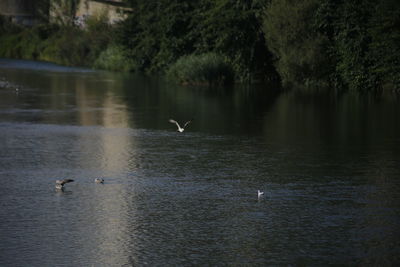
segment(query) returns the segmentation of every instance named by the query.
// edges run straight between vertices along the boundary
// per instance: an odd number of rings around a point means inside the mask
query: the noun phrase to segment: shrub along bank
[[[169,78],[182,84],[215,86],[228,86],[234,83],[234,72],[232,66],[221,56],[215,53],[205,53],[207,54],[193,55],[182,57],[168,69],[167,74]]]

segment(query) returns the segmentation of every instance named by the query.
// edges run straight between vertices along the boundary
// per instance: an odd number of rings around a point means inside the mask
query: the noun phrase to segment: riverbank
[[[357,91],[400,90],[400,31],[397,11],[400,10],[400,2],[388,0],[378,1],[360,0],[358,4],[328,0],[310,0],[299,2],[272,0],[266,5],[263,0],[237,1],[219,0],[184,1],[179,4],[164,0],[159,0],[156,4],[152,1],[130,1],[130,8],[135,11],[128,15],[124,21],[111,26],[101,17],[90,17],[85,23],[85,29],[75,25],[56,26],[52,25],[41,25],[28,29],[21,28],[12,30],[0,24],[0,57],[31,59],[50,61],[69,66],[80,66],[119,71],[127,71],[143,73],[166,73],[176,64],[194,55],[201,57],[212,52],[233,70],[235,82],[250,84],[254,82],[280,81],[284,88],[323,88],[327,90],[346,89]],[[207,75],[209,69],[205,69],[201,77]],[[202,83],[204,79],[200,78],[196,83]]]

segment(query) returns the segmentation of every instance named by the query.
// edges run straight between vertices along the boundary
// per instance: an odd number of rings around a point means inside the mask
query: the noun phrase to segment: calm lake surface
[[[63,67],[50,64],[0,59],[0,266],[227,266],[249,265],[254,266],[338,265],[381,266],[396,265],[400,260],[400,100],[390,93],[381,96],[292,91],[279,94],[271,87],[227,91],[186,88],[169,85],[160,79]],[[170,118],[180,121],[194,119],[184,133],[178,133]],[[74,178],[62,193],[55,190],[55,179]],[[97,176],[106,179],[103,185],[93,183]],[[265,197],[258,199],[257,190],[265,191]]]

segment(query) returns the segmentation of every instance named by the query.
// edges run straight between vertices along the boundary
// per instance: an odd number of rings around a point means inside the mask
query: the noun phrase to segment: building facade
[[[126,15],[130,10],[122,0],[80,0],[77,9],[75,17],[76,17],[77,21],[84,21],[85,18],[92,16],[101,16],[103,15],[107,17],[110,24],[113,24],[126,18]]]
[[[55,1],[49,0],[0,0],[0,14],[11,22],[28,26],[34,25],[42,21],[49,21],[53,23],[58,23],[62,24],[67,23],[74,23],[84,27],[86,18],[93,16],[105,16],[110,24],[113,24],[126,18],[126,14],[131,11],[122,0],[59,0]]]
[[[35,2],[37,1],[25,0],[0,0],[0,14],[11,22],[24,25],[31,26],[35,24],[39,21],[39,10]]]

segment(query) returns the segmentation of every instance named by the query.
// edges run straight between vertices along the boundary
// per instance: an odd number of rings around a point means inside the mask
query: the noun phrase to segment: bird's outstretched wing
[[[172,119],[170,119],[169,122],[172,123],[176,124],[179,129],[180,127],[180,126],[177,121],[176,121]]]
[[[190,123],[193,121],[191,120],[190,120],[186,122],[183,127],[184,128]]]
[[[57,180],[56,183],[62,185],[66,184],[67,183],[75,181],[72,179],[64,179],[62,180]]]

